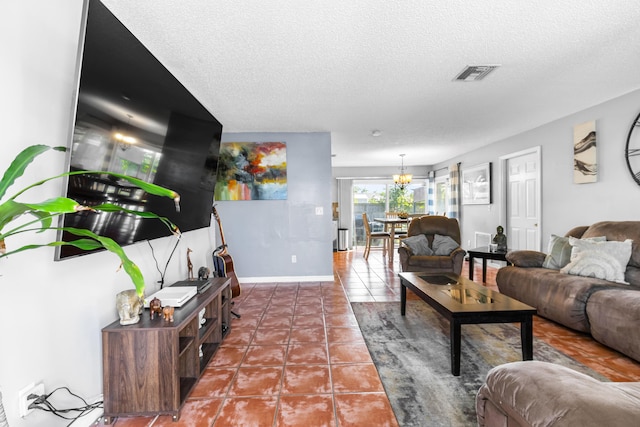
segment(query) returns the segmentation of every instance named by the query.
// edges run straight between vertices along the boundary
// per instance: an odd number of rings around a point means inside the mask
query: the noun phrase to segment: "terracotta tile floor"
[[[115,427],[140,426],[206,427],[215,426],[332,426],[398,426],[397,422],[349,305],[349,301],[399,301],[400,290],[398,258],[391,267],[379,251],[372,251],[367,262],[362,257],[362,247],[354,250],[334,253],[334,282],[314,283],[244,284],[234,310],[242,314],[242,318],[233,320],[231,333],[210,363],[182,409],[180,420],[174,423],[169,416],[120,418],[115,422]],[[595,342],[587,335],[575,332],[542,318],[534,317],[534,334],[556,348],[614,381],[640,381],[640,364]],[[496,268],[488,268],[486,286],[495,289]],[[481,265],[474,272],[476,279],[481,277]],[[464,274],[469,269],[465,263]]]

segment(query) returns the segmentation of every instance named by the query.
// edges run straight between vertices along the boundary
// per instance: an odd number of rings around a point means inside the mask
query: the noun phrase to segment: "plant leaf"
[[[120,245],[113,240],[107,237],[100,236],[88,230],[69,227],[63,227],[61,228],[50,228],[53,229],[66,231],[77,236],[86,237],[72,241],[56,241],[45,244],[38,244],[26,245],[12,251],[4,253],[0,253],[1,258],[27,250],[39,248],[48,246],[52,247],[66,245],[74,246],[86,250],[91,250],[103,248],[117,255],[120,259],[121,265],[132,281],[135,287],[137,294],[143,299],[145,286],[144,278],[138,266],[131,260],[128,257]]]
[[[88,209],[79,204],[78,202],[72,199],[64,197],[57,197],[38,203],[23,203],[34,211],[42,211],[55,214],[62,213],[74,213],[80,210]]]
[[[4,197],[7,189],[14,183],[16,179],[23,175],[24,172],[27,167],[33,160],[37,156],[51,149],[59,151],[66,151],[65,147],[52,147],[45,145],[34,145],[26,148],[15,158],[5,173],[0,181],[0,200]]]
[[[84,250],[92,250],[102,248],[102,245],[98,242],[94,240],[88,239],[79,239],[71,242],[57,241],[51,242],[44,244],[36,244],[26,245],[21,247],[17,249],[6,253],[0,256],[3,257],[18,253],[23,251],[28,250],[44,247],[53,247],[67,245],[74,246]]]
[[[138,211],[127,209],[123,207],[113,204],[107,203],[98,205],[92,207],[92,209],[99,211],[110,212],[124,212],[141,217],[147,219],[157,219],[164,223],[173,233],[179,234],[178,227],[174,224],[167,218],[163,217],[151,212]]]
[[[16,202],[12,200],[8,200],[0,205],[0,231],[3,227],[14,219],[24,214],[28,209],[28,207],[21,203]]]
[[[120,245],[119,245],[111,238],[100,236],[88,230],[69,227],[65,227],[61,229],[75,235],[80,236],[89,237],[96,240],[98,242],[107,250],[115,254],[120,258],[122,266],[133,282],[139,297],[144,298],[144,291],[145,287],[144,278],[138,266],[130,260]]]

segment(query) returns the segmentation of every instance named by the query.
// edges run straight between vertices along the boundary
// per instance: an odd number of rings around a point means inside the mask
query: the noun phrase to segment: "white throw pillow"
[[[596,242],[578,239],[572,237],[568,240],[572,247],[571,262],[561,269],[563,273],[597,278],[622,283],[627,283],[624,279],[624,274],[632,252],[632,240],[628,239],[623,242],[613,241]]]
[[[569,241],[570,237],[563,237],[552,234],[549,241],[547,255],[541,267],[558,270],[566,266],[571,260],[572,247]],[[599,241],[606,241],[606,236],[599,236],[597,237],[587,238],[584,240]]]

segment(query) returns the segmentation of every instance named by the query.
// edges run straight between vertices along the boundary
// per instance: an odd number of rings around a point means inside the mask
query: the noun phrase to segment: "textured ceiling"
[[[393,166],[400,163],[399,154],[406,153],[405,165],[431,165],[589,107],[640,88],[640,10],[636,0],[544,0],[530,1],[408,0],[404,1],[338,0],[305,1],[289,0],[208,1],[202,0],[102,0],[137,37],[223,124],[225,132],[301,132],[324,131],[332,133],[333,166]],[[500,64],[499,68],[478,83],[451,81],[466,65]],[[383,132],[377,139],[370,135],[375,128]]]

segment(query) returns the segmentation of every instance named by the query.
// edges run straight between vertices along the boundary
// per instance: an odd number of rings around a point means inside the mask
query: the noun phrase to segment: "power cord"
[[[151,250],[152,256],[154,260],[157,269],[160,274],[160,280],[156,283],[160,283],[160,289],[162,289],[164,284],[164,279],[170,261],[177,247],[180,242],[181,238],[180,240],[181,235],[178,235],[177,241],[164,267],[164,271],[161,271],[159,267],[158,261],[155,255],[154,249],[149,240],[147,242]]]
[[[30,394],[27,398],[28,400],[35,399],[28,407],[30,409],[36,409],[51,413],[63,419],[72,421],[66,426],[70,426],[81,417],[95,409],[103,408],[103,401],[98,401],[90,404],[82,397],[70,391],[69,387],[60,387],[47,394],[40,395]],[[83,406],[75,408],[57,409],[49,400],[50,397],[59,390],[64,390],[74,397],[75,397],[82,401]],[[71,413],[77,413],[77,415],[66,415]]]

